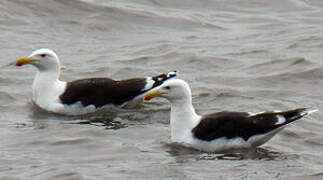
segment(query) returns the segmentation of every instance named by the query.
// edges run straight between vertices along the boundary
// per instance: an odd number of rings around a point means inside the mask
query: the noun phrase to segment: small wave
[[[287,72],[282,72],[272,73],[268,75],[265,75],[257,77],[254,79],[261,80],[280,81],[286,81],[284,82],[294,83],[297,81],[298,81],[304,84],[305,83],[316,83],[320,81],[322,81],[323,75],[323,68],[318,67],[316,68],[310,68],[306,70],[302,70],[294,71],[294,72],[290,70]],[[304,79],[310,80],[308,81],[304,81]]]
[[[123,22],[147,25],[150,27],[154,27],[159,26],[171,28],[181,29],[202,28],[212,29],[224,31],[228,28],[215,24],[213,20],[206,20],[209,14],[198,11],[194,11],[194,9],[190,9],[188,12],[185,8],[183,9],[176,9],[172,6],[168,8],[156,8],[156,4],[158,7],[160,4],[159,2],[139,3],[126,2],[112,3],[101,3],[83,0],[82,2],[86,3],[90,6],[106,9],[102,13],[106,15],[109,14],[110,19],[116,18],[115,20]]]
[[[91,32],[95,31],[102,32],[107,32],[112,30],[125,31],[129,31],[133,32],[143,28],[149,28],[149,32],[153,28],[160,27],[168,29],[179,29],[187,31],[204,28],[223,31],[227,29],[221,25],[217,25],[215,21],[207,18],[209,14],[202,12],[192,12],[185,9],[178,9],[181,13],[176,10],[172,9],[163,10],[145,5],[136,4],[135,8],[132,6],[122,5],[122,2],[117,5],[113,5],[113,3],[102,3],[78,0],[71,0],[67,1],[63,0],[47,1],[34,2],[30,1],[14,1],[5,3],[10,7],[19,8],[19,11],[13,11],[9,8],[3,8],[2,14],[9,18],[2,18],[0,22],[6,25],[15,25],[24,26],[23,31],[25,32],[32,33],[36,31],[35,27],[52,31],[53,23],[56,28],[63,28],[62,24],[69,27],[65,29],[65,32],[70,32],[87,31]]]
[[[302,57],[296,57],[294,58],[280,59],[276,59],[265,62],[264,62],[250,66],[249,68],[257,69],[262,68],[268,68],[268,66],[273,67],[289,67],[294,65],[298,65],[303,67],[306,66],[311,65],[315,65],[312,62]]]
[[[318,65],[304,58],[300,57],[294,57],[296,58],[278,59],[272,60],[252,65],[245,68],[244,67],[244,71],[248,74],[257,75],[257,78],[273,77],[291,75],[300,74],[308,71],[312,71],[314,69],[318,67]]]
[[[316,177],[323,177],[323,172],[318,172],[320,173],[316,173],[309,176]]]
[[[13,97],[13,96],[8,93],[0,91],[0,98],[2,102],[2,105],[4,105],[6,101],[8,103],[16,98]]]
[[[296,49],[313,48],[319,48],[323,47],[323,37],[320,35],[311,35],[313,36],[308,36],[296,39],[296,40],[287,47],[289,49]]]
[[[268,50],[260,49],[256,49],[254,50],[249,50],[237,52],[234,52],[225,54],[225,55],[232,56],[241,56],[248,55],[252,55],[254,56],[256,54],[265,54],[270,52]]]
[[[318,137],[316,138],[305,139],[307,140],[303,141],[311,146],[321,146],[322,147],[323,146],[322,137]]]
[[[71,139],[67,139],[59,140],[52,142],[49,143],[49,145],[57,146],[58,145],[66,145],[81,144],[87,143],[92,141],[91,139],[83,138],[75,138]]]
[[[82,178],[82,173],[70,172],[62,172],[64,173],[59,173],[51,176],[47,178],[50,179],[82,179],[81,176]]]

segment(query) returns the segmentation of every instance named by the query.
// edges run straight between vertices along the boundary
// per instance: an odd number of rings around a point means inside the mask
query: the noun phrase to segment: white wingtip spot
[[[301,113],[302,116],[306,116],[305,115],[313,113],[318,111],[318,109],[314,109],[312,110],[306,110]]]
[[[143,90],[147,90],[152,88],[155,81],[154,80],[153,81],[151,77],[147,77],[146,80],[146,84]]]
[[[171,71],[173,72],[169,72],[167,75],[167,77],[174,76],[176,75],[176,71]]]
[[[258,115],[266,112],[264,111],[260,111],[262,112],[253,113],[255,112],[246,112],[251,116],[253,116]]]
[[[276,123],[274,124],[277,125],[282,124],[286,122],[286,118],[284,116],[280,115],[276,115],[277,119],[278,119]]]
[[[271,112],[277,113],[281,113],[283,111],[279,110],[274,110]]]

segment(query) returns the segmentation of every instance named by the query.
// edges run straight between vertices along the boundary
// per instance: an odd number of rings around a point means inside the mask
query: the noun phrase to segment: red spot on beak
[[[17,61],[16,66],[22,66],[24,64],[22,62],[18,62]]]
[[[145,96],[144,99],[148,101],[152,99],[152,97],[150,96]]]

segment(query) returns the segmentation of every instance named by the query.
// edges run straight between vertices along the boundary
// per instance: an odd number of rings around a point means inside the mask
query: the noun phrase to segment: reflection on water
[[[126,125],[121,123],[122,122],[114,120],[108,119],[107,119],[104,117],[92,117],[92,118],[84,120],[78,120],[70,122],[65,122],[65,124],[72,124],[87,125],[102,126],[106,129],[114,129],[114,130],[126,127]]]
[[[207,153],[196,150],[192,148],[185,147],[177,143],[168,143],[164,145],[167,147],[166,153],[167,151],[170,155],[175,157],[178,163],[181,163],[190,159],[201,160],[229,160],[233,161],[238,160],[246,160],[250,159],[253,160],[272,161],[276,161],[294,158],[298,158],[299,157],[295,154],[286,154],[278,151],[270,150],[263,148],[258,148],[260,147],[249,149],[241,149],[231,150],[230,152],[214,153]]]

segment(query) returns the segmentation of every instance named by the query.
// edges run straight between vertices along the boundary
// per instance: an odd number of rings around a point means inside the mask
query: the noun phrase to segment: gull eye
[[[40,54],[40,57],[45,58],[47,55],[48,54]]]
[[[170,88],[170,86],[165,86],[165,89],[169,90]]]

